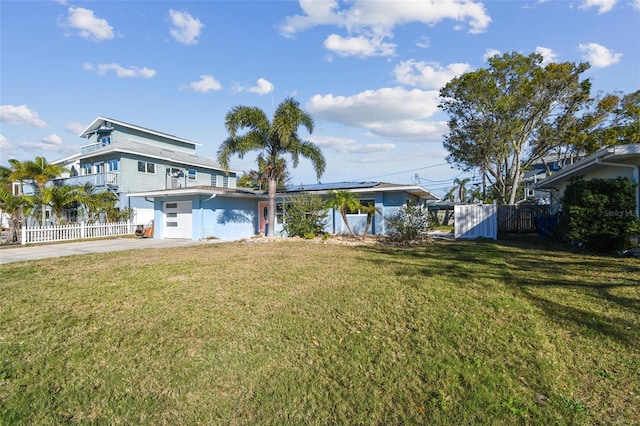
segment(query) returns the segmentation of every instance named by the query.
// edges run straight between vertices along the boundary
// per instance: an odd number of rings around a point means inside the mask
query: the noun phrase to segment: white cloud
[[[361,57],[378,56],[389,56],[395,54],[395,50],[396,44],[390,43],[385,43],[381,37],[368,38],[364,36],[350,37],[342,37],[335,34],[330,34],[323,44],[326,49],[336,53],[341,56],[357,56]]]
[[[109,25],[106,19],[97,18],[92,10],[79,7],[69,7],[67,21],[63,24],[70,28],[77,30],[80,36],[86,39],[99,42],[104,40],[108,40],[114,38],[114,34],[113,27]]]
[[[414,60],[408,60],[400,63],[394,68],[393,72],[398,83],[432,89],[439,89],[443,87],[454,78],[463,74],[471,70],[471,65],[464,63],[458,63],[450,64],[443,68],[439,63],[431,62],[417,62]]]
[[[215,91],[223,89],[221,85],[212,75],[201,75],[200,80],[192,82],[189,85],[190,88],[196,91],[205,93],[211,91]]]
[[[146,67],[140,68],[135,67],[125,68],[120,65],[115,63],[103,64],[98,64],[94,65],[90,63],[85,63],[82,69],[89,71],[95,71],[98,75],[103,75],[110,71],[114,71],[118,77],[124,78],[131,77],[153,78],[157,71]]]
[[[585,44],[579,44],[578,50],[583,53],[582,58],[588,61],[593,67],[600,68],[607,67],[620,61],[622,54],[620,53],[615,53],[607,48],[597,43],[587,43]]]
[[[379,31],[391,31],[395,26],[410,23],[421,23],[432,26],[446,19],[468,23],[470,33],[481,33],[490,25],[491,20],[482,3],[478,3],[472,0],[410,0],[399,2],[388,2],[364,0],[356,0],[346,3],[350,6],[340,10],[338,1],[299,0],[299,2],[304,14],[287,17],[284,24],[280,28],[282,35],[291,36],[296,33],[320,25],[336,25],[352,31],[368,29],[375,33]]]
[[[484,54],[483,56],[483,60],[486,62],[491,58],[497,55],[501,55],[502,53],[501,51],[494,49],[487,49]]]
[[[197,37],[199,37],[204,26],[199,19],[192,17],[189,13],[173,10],[169,12],[172,25],[173,25],[170,29],[170,33],[177,42],[189,45],[197,44],[198,42]]]
[[[442,136],[449,131],[447,122],[441,121],[411,120],[403,120],[391,123],[377,124],[371,127],[371,131],[377,135],[397,140],[402,140],[416,142],[437,142],[442,140]]]
[[[237,92],[248,92],[255,93],[261,95],[266,95],[274,91],[274,84],[263,78],[259,78],[257,81],[255,86],[251,87],[247,87],[238,83],[234,84],[233,90]]]
[[[440,125],[425,121],[438,112],[439,94],[437,90],[426,91],[417,89],[409,90],[399,87],[365,91],[352,96],[316,95],[312,97],[306,107],[316,118],[368,129],[372,134],[398,140],[424,141],[429,140],[441,140]]]
[[[423,36],[415,43],[417,47],[425,49],[430,47],[431,44],[430,39],[429,37]]]
[[[65,126],[65,130],[75,135],[79,135],[87,126],[82,124],[78,122],[68,122]]]
[[[539,46],[535,48],[535,52],[543,56],[542,66],[546,66],[547,64],[552,63],[557,61],[557,54],[554,53],[552,49]]]
[[[8,140],[4,135],[0,134],[0,150],[4,150],[3,151],[8,149],[12,146],[11,145]]]
[[[57,134],[52,134],[43,138],[42,138],[40,142],[24,142],[18,143],[18,146],[22,148],[33,149],[48,151],[53,151],[57,152],[62,151],[66,151],[70,148],[64,148],[62,140]]]
[[[38,113],[29,109],[27,105],[21,105],[17,106],[11,105],[2,105],[0,108],[0,121],[9,124],[26,124],[41,128],[47,127],[47,123],[43,120],[39,118]]]
[[[382,56],[393,55],[396,46],[383,40],[393,37],[393,30],[396,26],[414,23],[421,23],[429,26],[433,26],[445,20],[457,21],[456,28],[466,27],[473,34],[484,32],[492,21],[483,4],[472,0],[422,0],[388,1],[355,0],[344,3],[344,7],[336,0],[319,1],[315,0],[298,0],[303,14],[288,16],[279,28],[282,36],[291,37],[297,33],[321,25],[330,25],[345,29],[348,35],[344,37],[334,34],[330,35],[324,42],[325,47],[343,56]]]
[[[578,7],[581,9],[589,9],[594,7],[598,8],[598,14],[602,14],[611,11],[617,3],[617,0],[583,0],[581,5]]]
[[[640,10],[640,0],[635,0],[633,3],[633,8],[639,10]]]
[[[352,138],[345,138],[322,136],[310,136],[309,140],[320,147],[333,150],[335,152],[345,154],[359,154],[368,153],[387,152],[395,149],[396,145],[391,143],[373,144],[358,144],[356,140]]]
[[[274,86],[272,83],[267,80],[263,78],[259,78],[257,81],[256,86],[251,87],[247,89],[248,92],[255,93],[261,95],[265,95],[270,93],[274,90]]]

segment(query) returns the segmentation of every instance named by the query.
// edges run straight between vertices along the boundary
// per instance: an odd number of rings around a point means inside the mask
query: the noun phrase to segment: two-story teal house
[[[213,160],[196,155],[196,147],[200,144],[171,135],[109,118],[98,117],[79,135],[88,141],[81,148],[81,153],[53,162],[67,167],[69,172],[53,183],[72,185],[90,183],[98,190],[109,190],[118,196],[119,201],[117,207],[132,207],[135,213],[134,222],[141,224],[151,221],[154,217],[154,205],[152,200],[138,197],[128,197],[129,193],[154,190],[165,190],[206,186],[216,188],[236,188],[236,172],[227,173]]]

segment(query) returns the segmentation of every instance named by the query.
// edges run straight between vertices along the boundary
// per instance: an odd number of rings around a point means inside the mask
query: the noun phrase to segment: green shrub
[[[309,239],[323,233],[328,214],[324,206],[322,198],[315,194],[310,194],[306,192],[303,192],[290,198],[286,206],[284,214],[285,221],[283,229],[289,237],[297,236]]]
[[[386,233],[388,238],[395,241],[412,241],[426,238],[432,221],[426,209],[421,206],[417,205],[413,201],[409,201],[390,216],[385,219],[386,223]]]
[[[635,185],[629,178],[618,178],[616,179],[595,179],[587,181],[580,179],[572,180],[568,185],[562,200],[564,220],[567,225],[567,234],[570,240],[582,243],[590,250],[605,252],[622,249],[628,246],[633,226],[636,220],[635,209]]]

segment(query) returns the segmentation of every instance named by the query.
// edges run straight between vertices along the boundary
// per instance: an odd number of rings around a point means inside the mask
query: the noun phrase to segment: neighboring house
[[[552,175],[558,172],[564,168],[577,162],[581,157],[574,155],[568,155],[560,156],[556,154],[546,156],[531,165],[531,170],[527,171],[523,176],[522,182],[524,187],[524,197],[523,201],[534,201],[540,204],[549,204],[550,200],[550,194],[548,190],[543,190],[538,187],[538,183],[546,178],[548,173]]]
[[[640,216],[640,144],[630,144],[626,145],[620,145],[604,148],[570,166],[566,166],[556,173],[538,183],[537,189],[550,191],[551,197],[551,212],[561,211],[561,200],[565,190],[571,178],[582,177],[584,180],[626,177],[630,179],[637,185],[636,192],[636,215]]]
[[[83,145],[79,154],[52,162],[64,166],[69,172],[52,182],[57,185],[83,185],[88,182],[98,190],[109,190],[118,196],[117,208],[131,207],[134,211],[134,222],[139,223],[147,223],[154,218],[154,202],[143,198],[134,198],[126,196],[133,192],[198,187],[207,186],[215,188],[236,188],[236,172],[227,173],[215,162],[207,158],[197,156],[195,151],[197,143],[171,135],[152,130],[109,118],[98,117],[79,136],[87,139],[87,144]]]
[[[202,187],[171,189],[130,194],[131,198],[153,199],[155,207],[154,222],[154,238],[189,238],[195,240],[215,238],[229,240],[252,237],[258,234],[266,235],[267,227],[268,199],[266,193],[241,188],[229,189],[202,186]],[[363,205],[375,204],[381,212],[374,217],[370,234],[385,234],[385,224],[384,217],[390,215],[409,200],[414,200],[423,204],[439,198],[421,186],[392,184],[379,182],[343,182],[331,184],[317,184],[287,187],[277,193],[276,235],[283,230],[284,212],[287,199],[302,191],[317,194],[324,198],[329,197],[332,190],[343,190],[355,193]],[[336,234],[342,234],[347,232],[340,213],[336,210],[330,210],[325,231]],[[358,211],[348,212],[347,218],[354,232],[362,233],[366,222],[366,215]]]

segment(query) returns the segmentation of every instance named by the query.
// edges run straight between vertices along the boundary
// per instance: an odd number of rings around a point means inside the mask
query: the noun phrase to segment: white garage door
[[[165,217],[164,238],[179,238],[192,239],[192,201],[179,201],[177,202],[164,202],[164,215]]]

